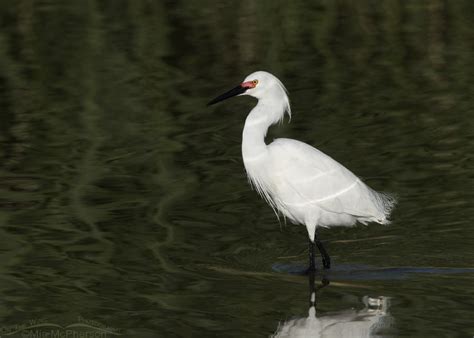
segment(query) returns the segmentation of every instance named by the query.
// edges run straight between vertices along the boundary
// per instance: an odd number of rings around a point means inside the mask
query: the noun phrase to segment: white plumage
[[[344,166],[322,152],[302,142],[286,138],[277,139],[267,145],[265,139],[268,127],[282,120],[286,112],[291,117],[290,105],[285,86],[274,76],[268,72],[258,71],[249,75],[241,85],[209,102],[212,104],[236,95],[249,95],[258,99],[258,103],[249,113],[243,130],[242,151],[243,160],[250,182],[260,194],[272,207],[294,223],[305,224],[310,240],[314,243],[316,227],[349,226],[353,225],[358,221],[362,223],[373,222],[384,224],[389,223],[388,218],[395,201],[391,195],[375,192]]]
[[[391,196],[374,191],[342,165],[322,152],[300,141],[282,138],[266,145],[264,139],[269,126],[281,120],[286,112],[290,113],[289,101],[284,87],[277,78],[266,72],[259,71],[249,75],[243,82],[258,80],[257,86],[246,91],[243,95],[250,95],[259,99],[258,103],[247,117],[243,131],[242,150],[244,164],[250,181],[269,204],[293,222],[306,225],[310,239],[314,240],[315,227],[352,226],[358,221],[365,224],[372,221],[384,224],[388,223],[388,217],[395,201]]]

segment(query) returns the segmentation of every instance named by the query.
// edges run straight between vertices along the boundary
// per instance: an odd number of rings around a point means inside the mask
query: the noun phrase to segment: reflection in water
[[[361,311],[353,309],[317,316],[316,311],[316,297],[317,291],[330,284],[328,280],[323,279],[321,286],[315,289],[314,279],[314,275],[309,276],[310,290],[310,305],[307,317],[292,319],[279,324],[276,333],[271,337],[323,337],[327,338],[332,337],[384,337],[381,331],[389,327],[393,320],[388,312],[389,304],[389,298],[381,296],[373,298],[366,295],[362,300],[364,307]]]

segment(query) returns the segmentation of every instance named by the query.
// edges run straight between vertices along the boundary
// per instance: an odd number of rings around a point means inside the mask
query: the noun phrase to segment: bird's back
[[[268,177],[264,188],[274,204],[285,216],[298,223],[307,224],[313,222],[320,226],[353,225],[357,221],[364,223],[371,221],[382,223],[387,223],[389,214],[395,202],[390,196],[376,192],[369,187],[356,176],[342,165],[324,153],[302,142],[290,139],[278,139],[268,145],[268,153],[266,169]]]

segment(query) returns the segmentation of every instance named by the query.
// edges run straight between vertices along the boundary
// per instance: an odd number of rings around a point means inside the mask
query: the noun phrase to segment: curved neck
[[[253,161],[257,161],[265,155],[267,150],[267,146],[265,142],[265,137],[270,126],[279,121],[284,112],[284,107],[280,104],[276,104],[266,100],[260,99],[257,104],[248,115],[245,122],[242,138],[242,152],[244,163],[250,163]]]

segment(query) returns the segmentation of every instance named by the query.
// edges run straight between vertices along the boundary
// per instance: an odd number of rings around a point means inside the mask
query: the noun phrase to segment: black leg
[[[319,250],[321,254],[322,260],[323,265],[324,269],[330,269],[330,258],[323,245],[317,237],[315,234],[315,243]]]
[[[313,274],[316,269],[315,262],[315,243],[310,240],[309,241],[309,264],[308,273],[312,273],[313,271]]]
[[[313,243],[310,239],[309,244],[309,270],[312,271],[316,271],[315,254],[315,248],[314,241]]]

